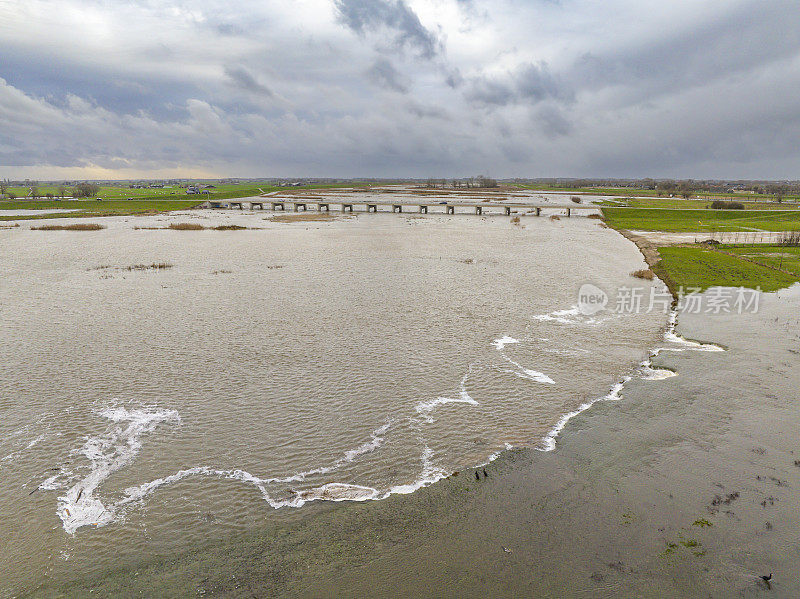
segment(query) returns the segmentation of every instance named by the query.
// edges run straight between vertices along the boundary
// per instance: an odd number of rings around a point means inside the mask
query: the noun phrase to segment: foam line
[[[141,436],[154,431],[162,423],[181,423],[177,411],[161,409],[137,409],[129,410],[123,407],[114,407],[101,411],[100,415],[113,423],[103,435],[87,438],[82,448],[76,452],[88,458],[91,464],[89,474],[80,479],[59,498],[57,512],[67,533],[72,534],[80,527],[89,525],[102,526],[114,520],[114,508],[105,506],[102,501],[94,496],[95,490],[113,473],[121,469],[133,460],[141,448]]]
[[[545,384],[555,384],[555,381],[545,374],[541,372],[526,368],[509,358],[503,353],[503,358],[514,366],[519,370],[511,371],[507,371],[515,374],[519,377]]]
[[[506,345],[511,344],[516,344],[521,342],[516,339],[509,336],[504,336],[501,338],[495,339],[492,343],[498,351],[502,351]]]

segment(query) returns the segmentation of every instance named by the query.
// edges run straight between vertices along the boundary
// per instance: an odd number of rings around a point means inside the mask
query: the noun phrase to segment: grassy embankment
[[[800,248],[774,245],[693,245],[653,247],[641,238],[638,243],[655,273],[676,293],[681,287],[705,289],[717,286],[760,288],[764,291],[773,291],[787,287],[800,280]],[[607,225],[619,230],[637,230],[667,232],[692,232],[739,231],[751,234],[755,240],[758,231],[800,231],[800,212],[778,212],[767,210],[678,210],[667,208],[656,210],[626,209],[605,207],[603,211]]]

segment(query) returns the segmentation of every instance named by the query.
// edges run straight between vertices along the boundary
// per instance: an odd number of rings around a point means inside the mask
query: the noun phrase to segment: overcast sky
[[[0,0],[0,177],[73,178],[120,178],[144,176],[301,176],[448,177],[483,174],[499,177],[635,177],[800,179],[800,8],[796,0],[283,0]]]

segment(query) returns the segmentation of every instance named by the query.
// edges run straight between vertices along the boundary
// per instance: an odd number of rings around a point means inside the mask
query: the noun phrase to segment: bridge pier
[[[541,209],[540,207],[536,207],[535,212],[535,214],[537,217],[541,215]]]
[[[241,210],[243,210],[243,203],[241,202],[229,202],[229,206],[232,208],[236,206]]]
[[[420,205],[419,208],[419,213],[422,213],[427,214],[428,212],[428,206],[426,205]]]
[[[366,206],[368,214],[370,212],[377,212],[377,205],[375,204],[367,204]]]
[[[452,205],[446,205],[446,214],[455,214],[455,207]]]
[[[255,210],[255,206],[259,206],[259,210],[263,210],[263,202],[251,202],[250,204],[250,208],[251,210]]]
[[[353,204],[349,204],[343,203],[341,207],[341,211],[344,212],[348,210],[352,213],[353,211]]]
[[[283,202],[272,202],[271,204],[273,212],[279,209],[283,211],[284,209],[285,211],[285,206]]]
[[[392,210],[393,214],[395,212],[402,213],[402,205],[398,204],[393,204],[392,206]]]
[[[320,213],[323,209],[327,212],[329,212],[329,204],[327,203],[318,203],[318,211],[320,211]]]
[[[296,202],[294,204],[294,212],[298,212],[300,207],[302,207],[303,211],[307,211],[307,207],[306,203],[302,203]]]
[[[566,216],[569,217],[571,216],[571,208],[566,208]]]
[[[511,208],[505,205],[504,210],[505,215],[510,216],[511,214]]]
[[[480,206],[476,206],[475,209],[475,214],[478,215],[482,215],[482,207]]]

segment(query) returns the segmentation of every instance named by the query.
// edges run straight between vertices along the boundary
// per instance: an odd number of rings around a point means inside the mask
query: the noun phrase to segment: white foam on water
[[[651,381],[656,381],[674,377],[678,374],[670,369],[663,369],[653,368],[649,360],[642,364],[639,370],[640,379]]]
[[[662,347],[655,350],[653,355],[657,355],[662,351],[698,351],[717,352],[726,351],[724,347],[711,343],[701,343],[697,341],[686,339],[684,337],[677,335],[676,331],[678,312],[674,310],[670,313],[667,330],[664,335],[664,341],[674,344],[676,347]]]
[[[517,368],[517,370],[506,370],[506,372],[512,373],[521,378],[544,384],[555,384],[554,380],[545,374],[541,372],[526,368],[509,358],[503,353],[503,358]]]
[[[574,306],[568,309],[554,311],[549,313],[531,316],[531,319],[536,321],[553,322],[570,325],[598,325],[610,320],[620,318],[631,314],[621,314],[605,311],[601,311],[594,315],[587,315],[582,312],[578,306]]]
[[[438,406],[454,403],[461,403],[476,406],[480,404],[470,396],[466,388],[466,383],[475,363],[469,365],[467,372],[462,377],[460,384],[460,390],[457,398],[444,397],[440,396],[435,399],[420,402],[415,405],[415,411],[428,423],[433,423],[434,420],[431,414]]]
[[[466,391],[462,390],[460,393],[458,398],[438,397],[435,399],[421,402],[415,405],[415,411],[429,423],[435,422],[431,415],[431,412],[441,405],[453,403],[463,403],[476,406],[480,404],[472,398]]]
[[[89,525],[102,526],[112,522],[115,518],[113,506],[106,506],[101,499],[94,496],[94,492],[110,475],[132,462],[142,447],[140,437],[155,430],[158,425],[164,423],[180,424],[180,417],[177,411],[155,408],[127,409],[123,407],[114,407],[103,410],[100,415],[113,423],[102,435],[87,438],[82,448],[74,452],[87,458],[90,463],[90,472],[76,482],[58,500],[57,514],[62,521],[63,527],[67,533],[72,534],[80,527]],[[51,477],[45,483],[53,484],[55,478]]]
[[[664,334],[664,341],[672,343],[679,347],[660,347],[651,351],[649,357],[641,363],[638,371],[640,378],[647,380],[662,380],[678,375],[673,370],[652,368],[652,359],[662,351],[707,351],[711,352],[726,351],[723,347],[715,344],[698,342],[685,339],[675,333],[678,315],[677,311],[672,310],[669,316],[667,327]],[[613,401],[622,399],[622,391],[626,383],[631,380],[632,376],[626,376],[618,383],[614,385],[606,395],[581,404],[577,409],[564,415],[543,439],[537,449],[544,451],[552,451],[556,445],[556,439],[570,419],[588,409],[595,403],[599,401]]]
[[[306,502],[321,499],[336,501],[369,499],[367,489],[377,494],[374,489],[341,483],[332,483],[313,489],[296,492],[292,498],[287,500],[276,500],[268,493],[267,484],[301,482],[314,475],[329,474],[354,461],[361,456],[375,451],[381,447],[385,439],[384,435],[392,425],[390,421],[371,432],[371,439],[354,449],[346,451],[343,456],[331,465],[300,472],[290,476],[262,478],[240,469],[219,469],[206,466],[200,466],[182,470],[168,476],[125,489],[123,498],[111,507],[117,509],[143,500],[161,487],[178,482],[189,477],[202,476],[216,477],[239,481],[255,486],[265,501],[273,508],[288,507],[300,507]],[[349,491],[344,487],[354,487]]]
[[[535,315],[531,317],[533,320],[558,322],[564,324],[574,324],[580,321],[576,318],[582,315],[577,305],[569,309],[559,310],[547,314]]]
[[[492,343],[498,351],[502,351],[506,345],[511,344],[516,344],[521,342],[516,339],[509,336],[503,336],[503,338],[495,339]]]
[[[622,391],[625,384],[632,378],[627,376],[614,385],[607,394],[589,401],[582,404],[575,410],[563,415],[557,423],[540,442],[536,449],[543,451],[551,451],[555,449],[556,445],[556,439],[569,421],[574,417],[585,411],[599,401],[617,401],[622,399]]]

